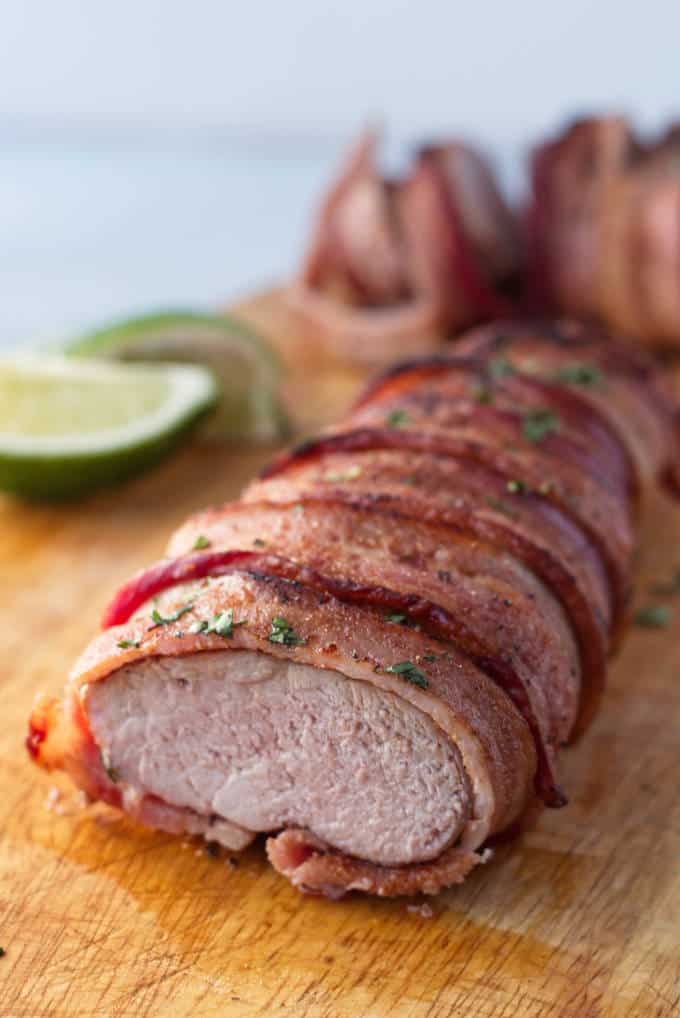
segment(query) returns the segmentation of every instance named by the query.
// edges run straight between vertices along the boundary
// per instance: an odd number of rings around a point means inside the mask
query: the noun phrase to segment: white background
[[[6,344],[63,332],[145,307],[219,301],[286,273],[299,253],[309,208],[343,142],[366,120],[380,118],[389,126],[393,154],[401,145],[430,135],[458,133],[478,139],[498,158],[506,181],[516,189],[526,142],[568,115],[594,109],[629,109],[644,128],[653,128],[678,108],[680,6],[676,3],[571,0],[569,4],[424,0],[252,0],[245,2],[146,0],[0,0],[0,342]]]

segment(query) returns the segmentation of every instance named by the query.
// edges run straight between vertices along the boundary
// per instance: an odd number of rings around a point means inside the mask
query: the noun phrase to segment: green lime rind
[[[71,500],[134,477],[153,467],[175,448],[216,405],[220,393],[210,372],[195,366],[92,366],[92,361],[82,365],[65,358],[35,356],[0,360],[0,380],[6,394],[11,392],[11,372],[18,368],[24,388],[24,409],[32,371],[37,383],[35,401],[44,400],[36,410],[39,428],[26,427],[19,409],[19,425],[14,431],[0,418],[0,489],[28,499],[47,501]],[[54,421],[54,433],[49,432],[50,408],[41,385],[55,371],[68,382],[69,399],[78,392],[78,385],[96,385],[97,375],[114,376],[113,381],[124,393],[127,382],[143,385],[147,377],[157,390],[160,381],[168,380],[168,398],[144,416],[127,419],[117,428],[108,413],[105,426],[98,430],[89,418],[86,428],[69,432],[60,429],[60,419]],[[86,403],[89,395],[83,390]]]
[[[173,310],[137,317],[91,333],[68,344],[65,349],[66,354],[82,357],[103,357],[135,361],[164,361],[198,363],[210,368],[215,374],[223,392],[217,411],[200,431],[204,438],[221,441],[280,441],[290,436],[289,421],[278,394],[281,372],[279,359],[274,352],[251,327],[235,317],[180,310]]]

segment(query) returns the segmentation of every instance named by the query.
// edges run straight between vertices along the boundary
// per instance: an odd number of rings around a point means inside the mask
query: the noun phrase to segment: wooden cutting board
[[[408,910],[406,902],[354,898],[336,903],[301,896],[267,866],[261,844],[253,847],[232,867],[226,858],[212,859],[199,844],[136,828],[103,806],[82,807],[67,785],[32,768],[22,747],[26,720],[36,690],[58,691],[117,583],[160,554],[170,532],[190,510],[235,496],[270,452],[235,453],[195,445],[138,482],[77,505],[45,508],[0,500],[0,627],[2,654],[2,725],[0,729],[0,946],[0,1018],[140,1018],[226,1015],[349,1018],[464,1016],[468,1018],[646,1018],[680,1014],[680,597],[675,608],[676,620],[665,630],[634,630],[613,668],[602,712],[582,743],[564,756],[564,783],[572,801],[567,809],[545,813],[535,831],[501,849],[463,885],[431,900],[432,918]],[[359,372],[331,363],[302,340],[274,295],[249,304],[247,313],[284,347],[291,370],[289,390],[301,426],[305,431],[340,414],[362,381]],[[642,593],[680,567],[680,509],[657,497],[646,520],[640,573]]]

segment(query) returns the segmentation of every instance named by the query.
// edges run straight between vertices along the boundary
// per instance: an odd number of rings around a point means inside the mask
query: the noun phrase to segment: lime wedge
[[[129,320],[83,337],[67,346],[66,352],[73,355],[115,358],[121,360],[201,363],[210,368],[218,378],[222,393],[217,411],[203,427],[201,434],[212,439],[234,441],[276,441],[287,437],[289,431],[287,418],[279,400],[280,364],[270,347],[244,323],[233,317],[181,311],[168,311]]]
[[[212,374],[203,367],[183,365],[126,365],[53,356],[29,354],[0,359],[0,488],[29,497],[48,499],[70,498],[129,477],[149,467],[172,449],[186,432],[218,401],[218,389]]]

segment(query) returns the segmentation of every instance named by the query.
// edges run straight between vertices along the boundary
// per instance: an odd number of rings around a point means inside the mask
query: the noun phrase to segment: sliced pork
[[[197,513],[172,538],[167,557],[124,584],[107,609],[103,629],[76,664],[62,701],[40,698],[31,719],[27,748],[41,767],[65,769],[82,789],[145,824],[175,833],[198,834],[238,851],[263,832],[272,864],[302,890],[337,897],[352,889],[382,895],[436,893],[488,859],[494,838],[525,826],[543,805],[559,808],[567,801],[558,776],[560,748],[584,730],[600,700],[605,664],[625,624],[636,519],[646,485],[677,476],[676,407],[659,369],[640,352],[570,322],[516,322],[485,327],[460,338],[457,356],[420,359],[394,368],[371,386],[343,425],[277,459],[235,504]]]

